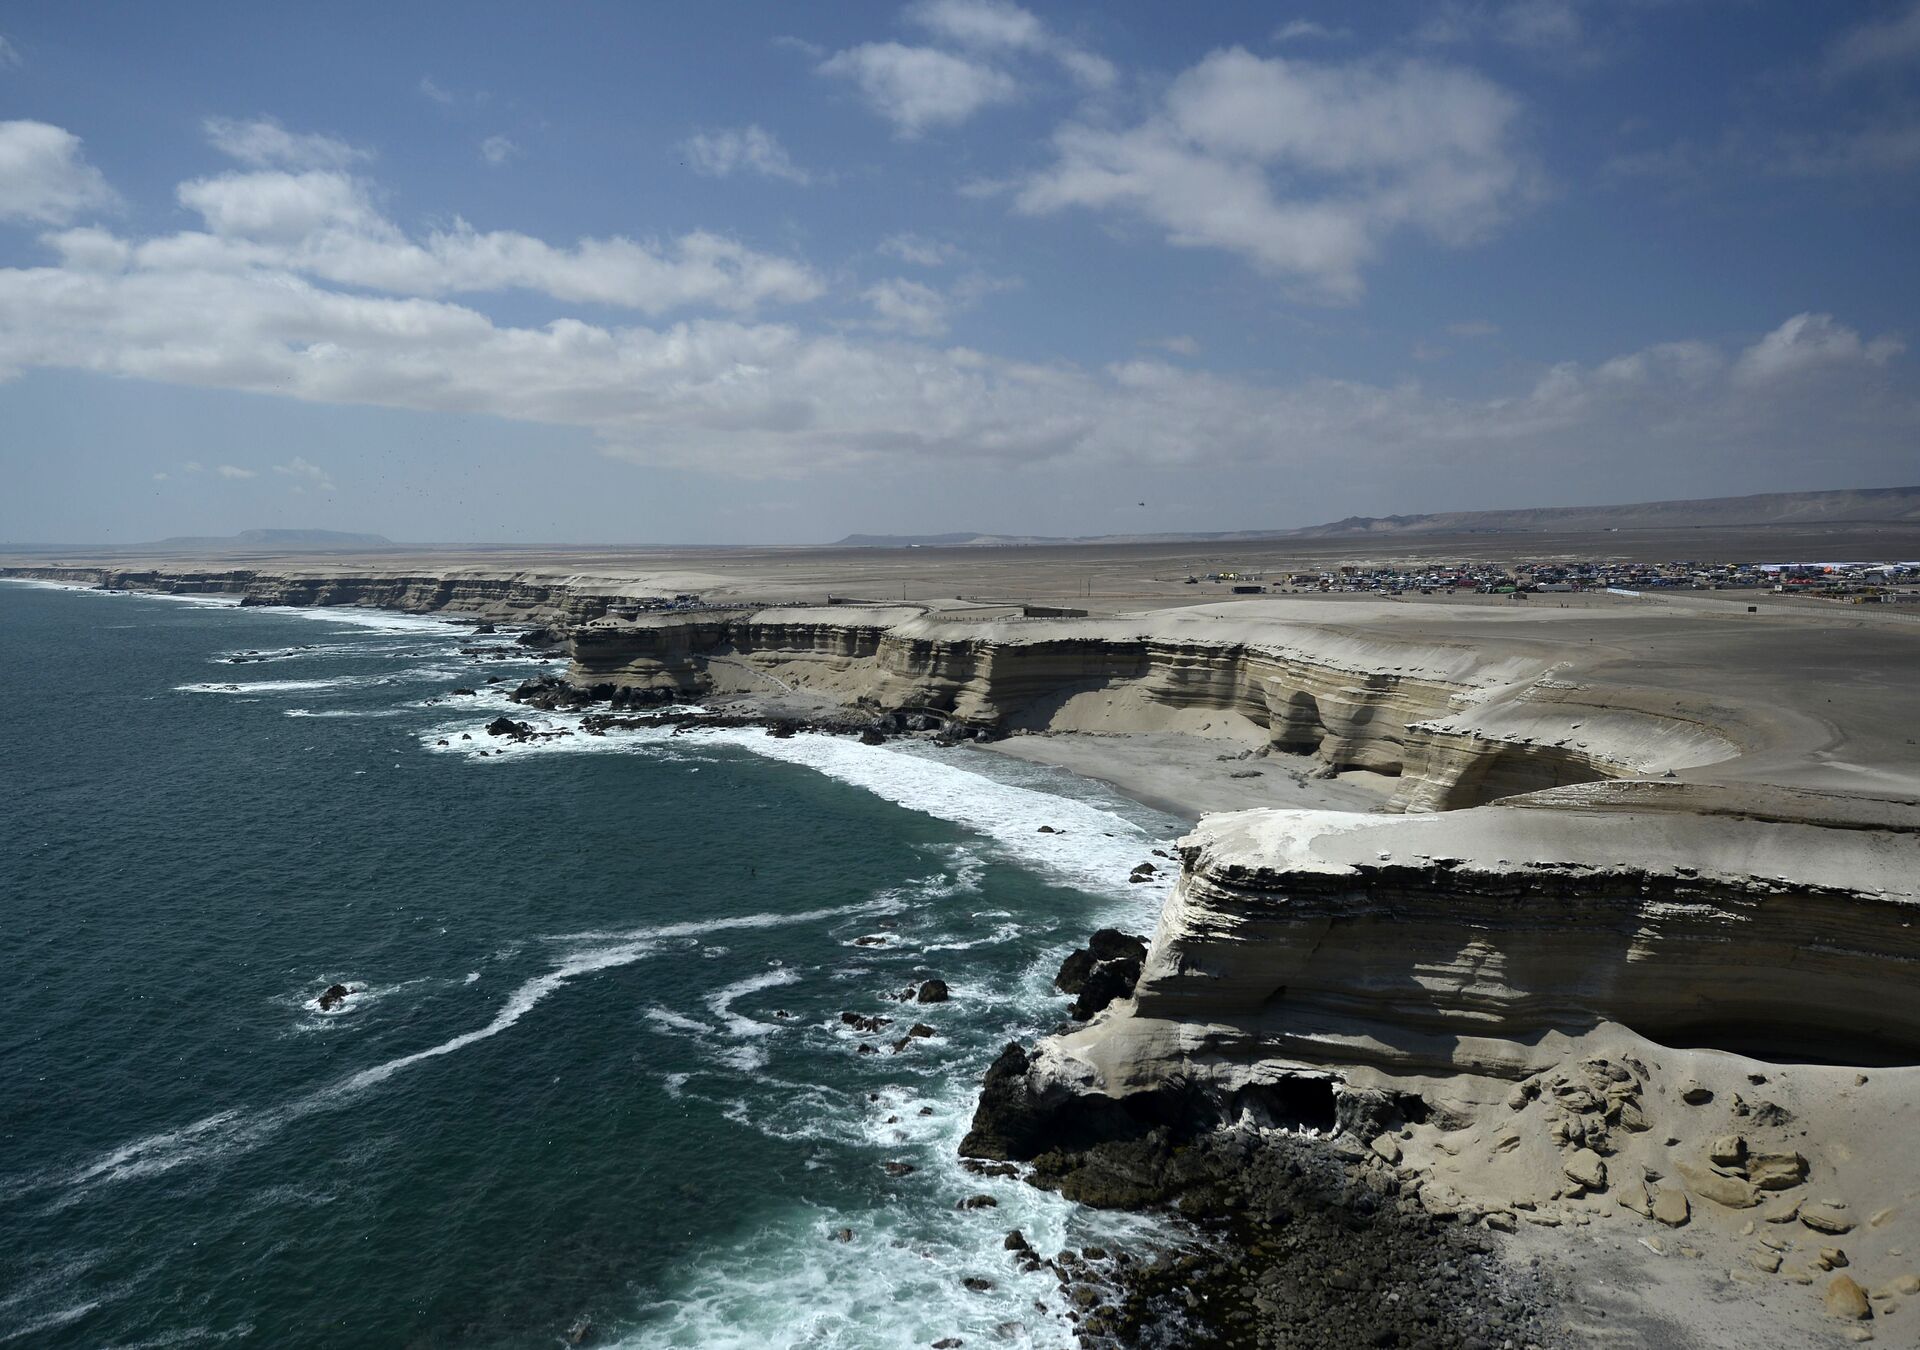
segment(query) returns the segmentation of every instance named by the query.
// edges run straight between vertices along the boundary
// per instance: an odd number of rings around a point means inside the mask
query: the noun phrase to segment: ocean
[[[1060,958],[1102,924],[1149,932],[1166,883],[1128,884],[1128,870],[1181,832],[1179,823],[1081,779],[974,750],[735,730],[578,734],[578,718],[520,710],[504,692],[551,663],[463,656],[462,645],[509,646],[511,634],[378,611],[242,609],[230,603],[0,583],[0,655],[6,690],[0,790],[0,1346],[461,1346],[872,1347],[1075,1344],[1051,1276],[1018,1274],[1001,1240],[1017,1226],[1041,1249],[1153,1242],[1156,1220],[1083,1211],[1014,1180],[970,1175],[955,1157],[983,1071],[1001,1045],[1057,1026],[1068,1002],[1049,988]],[[506,748],[483,727],[502,712],[575,735]],[[931,976],[949,983],[951,1000],[926,1006],[887,998]],[[895,1019],[877,1034],[848,1027],[842,1012]],[[329,1012],[316,999],[334,983],[354,991]],[[917,1020],[937,1033],[893,1046]]]

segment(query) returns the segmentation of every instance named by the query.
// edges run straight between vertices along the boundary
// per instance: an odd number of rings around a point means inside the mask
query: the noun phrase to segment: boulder
[[[1845,1234],[1853,1229],[1853,1222],[1845,1217],[1835,1205],[1809,1202],[1800,1206],[1799,1219],[1802,1224],[1815,1231],[1836,1235]]]
[[[1606,1186],[1606,1165],[1597,1152],[1589,1148],[1580,1148],[1563,1161],[1563,1171],[1567,1177],[1590,1190],[1604,1190]]]
[[[948,986],[942,979],[934,978],[925,981],[920,985],[916,997],[916,1002],[924,1004],[947,1002],[951,994]]]
[[[333,983],[318,997],[317,1006],[322,1011],[331,1011],[345,1001],[352,991],[345,984]]]
[[[1651,1217],[1664,1225],[1677,1228],[1686,1224],[1690,1217],[1690,1206],[1685,1192],[1676,1188],[1660,1187],[1654,1192],[1651,1207]]]
[[[1676,1169],[1688,1189],[1695,1195],[1729,1208],[1749,1208],[1758,1203],[1753,1185],[1744,1178],[1722,1175],[1707,1167],[1681,1162],[1676,1164]]]
[[[1806,1159],[1796,1152],[1769,1152],[1752,1154],[1747,1161],[1747,1175],[1755,1186],[1762,1190],[1785,1190],[1800,1185],[1807,1178],[1808,1166]]]
[[[1824,1294],[1825,1311],[1831,1316],[1847,1320],[1862,1320],[1871,1317],[1871,1308],[1864,1290],[1850,1276],[1838,1275],[1830,1282]]]
[[[1715,1165],[1737,1168],[1744,1163],[1747,1153],[1747,1145],[1744,1137],[1735,1134],[1719,1136],[1713,1140],[1709,1149],[1709,1158]]]
[[[1615,1203],[1643,1217],[1652,1217],[1652,1199],[1644,1184],[1635,1182],[1617,1191],[1615,1195]]]

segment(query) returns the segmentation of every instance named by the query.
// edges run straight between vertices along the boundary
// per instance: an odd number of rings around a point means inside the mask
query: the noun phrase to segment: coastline
[[[1417,611],[1357,603],[1210,605],[1109,619],[1022,620],[845,605],[640,617],[523,615],[558,623],[572,683],[559,685],[569,710],[697,701],[741,734],[784,741],[815,727],[862,741],[913,738],[1073,772],[1184,821],[1220,809],[1182,857],[1138,987],[1089,1024],[1039,1041],[1025,1085],[1068,1125],[1076,1113],[1152,1110],[1171,1084],[1188,1084],[1214,1116],[1194,1140],[1229,1139],[1242,1127],[1247,1086],[1315,1079],[1338,1101],[1416,1103],[1421,1116],[1379,1129],[1386,1117],[1349,1113],[1297,1147],[1377,1173],[1382,1194],[1492,1249],[1569,1260],[1567,1309],[1603,1307],[1583,1264],[1676,1261],[1647,1279],[1659,1297],[1615,1293],[1618,1315],[1662,1319],[1664,1302],[1746,1297],[1749,1313],[1685,1317],[1645,1341],[1734,1325],[1749,1344],[1800,1344],[1821,1326],[1804,1285],[1853,1281],[1798,1227],[1782,1260],[1740,1239],[1743,1205],[1713,1208],[1711,1180],[1687,1182],[1694,1197],[1679,1240],[1624,1218],[1640,1195],[1673,1187],[1675,1161],[1634,1141],[1599,1154],[1613,1171],[1568,1187],[1560,1169],[1587,1166],[1561,1120],[1535,1122],[1516,1146],[1502,1133],[1514,1085],[1574,1073],[1597,1052],[1688,1066],[1734,1109],[1720,1128],[1763,1133],[1744,1119],[1740,1078],[1780,1085],[1762,1102],[1836,1147],[1799,1163],[1815,1197],[1920,1196],[1872,1113],[1897,1112],[1917,1070],[1876,1071],[1872,1104],[1837,1114],[1819,1104],[1849,1097],[1843,1079],[1709,1045],[1711,1057],[1644,1040],[1607,1042],[1613,1020],[1669,1016],[1687,981],[1656,987],[1657,999],[1630,1007],[1618,1001],[1627,976],[1695,940],[1672,921],[1689,906],[1783,1021],[1900,1007],[1906,995],[1868,990],[1873,970],[1896,980],[1908,940],[1900,905],[1885,901],[1919,834],[1911,809],[1920,771],[1887,727],[1903,725],[1914,707],[1912,624],[1859,622],[1842,613],[1743,623],[1731,610]],[[1877,1326],[1908,1292],[1900,1268],[1912,1219],[1900,1205],[1861,1228],[1851,1265]],[[1821,930],[1853,965],[1796,974],[1789,948],[1754,938],[1755,906],[1828,905],[1798,930]],[[1242,1209],[1186,1196],[1180,1206],[1238,1253],[1224,1271],[1189,1267],[1195,1279],[1233,1282],[1274,1269]],[[1541,961],[1503,896],[1567,916],[1544,919],[1548,947],[1577,955],[1583,924],[1626,935],[1590,950],[1591,1006],[1575,966]],[[1405,988],[1462,997],[1471,1019],[1412,1002],[1372,1009],[1352,991]],[[1287,913],[1310,910],[1312,962],[1297,969]],[[1654,1096],[1683,1086],[1672,1070],[1644,1078],[1651,1121]],[[1695,1131],[1674,1132],[1687,1168],[1706,1143]],[[1467,1167],[1461,1149],[1475,1147],[1512,1163]],[[1559,1019],[1532,1023],[1519,1011],[1548,1000]],[[1315,965],[1341,999],[1316,1004]],[[1277,1148],[1302,1122],[1268,1120]],[[1642,1183],[1613,1154],[1630,1143]],[[1429,913],[1421,897],[1437,890],[1450,901]]]

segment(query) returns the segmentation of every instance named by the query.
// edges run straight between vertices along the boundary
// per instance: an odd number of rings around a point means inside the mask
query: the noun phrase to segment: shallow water
[[[471,662],[466,628],[382,612],[288,611],[0,584],[0,655],[8,689],[0,889],[0,1345],[548,1345],[587,1316],[601,1345],[909,1347],[956,1334],[975,1344],[1072,1345],[1047,1279],[1017,1275],[999,1242],[1016,1225],[1042,1246],[1146,1239],[1146,1220],[1085,1214],[1017,1184],[968,1176],[954,1158],[981,1072],[1003,1042],[1058,1022],[1064,1002],[1047,988],[1061,955],[1099,924],[1150,925],[1163,885],[1128,886],[1127,870],[1180,827],[1080,779],[969,753],[743,731],[575,736],[504,750],[481,730],[534,662]],[[881,998],[931,974],[953,985],[953,1001],[923,1008]],[[840,1023],[843,1009],[899,1018],[886,1035],[860,1038]],[[896,1055],[890,1042],[918,1019],[939,1031]],[[334,981],[357,991],[330,1014],[313,1002]],[[999,1207],[959,1212],[956,1202],[984,1191]]]

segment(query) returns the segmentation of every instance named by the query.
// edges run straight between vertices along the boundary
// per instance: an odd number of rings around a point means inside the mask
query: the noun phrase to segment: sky
[[[853,532],[1075,535],[1282,528],[1358,516],[1920,483],[1920,0],[1610,0],[1018,5],[1008,0],[798,4],[46,5],[0,0],[0,541],[120,543],[257,528],[355,529],[416,542],[811,543]]]

